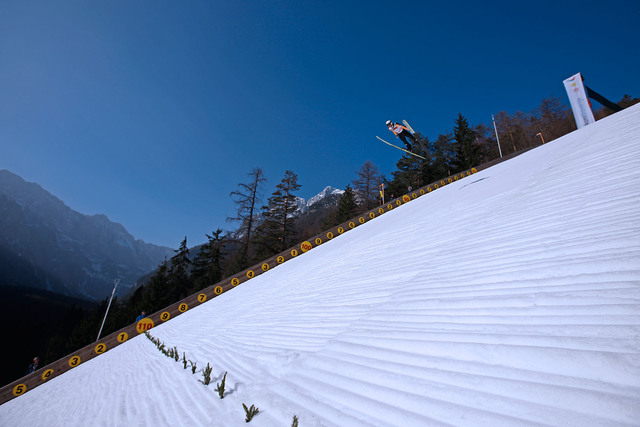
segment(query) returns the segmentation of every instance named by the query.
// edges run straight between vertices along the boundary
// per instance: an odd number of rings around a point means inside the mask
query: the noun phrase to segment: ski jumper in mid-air
[[[393,123],[391,120],[387,120],[386,124],[391,132],[393,132],[395,136],[403,141],[408,150],[411,150],[411,144],[417,142],[416,138],[411,133],[408,128],[402,125],[397,123]],[[410,144],[407,140],[407,138],[411,140]]]

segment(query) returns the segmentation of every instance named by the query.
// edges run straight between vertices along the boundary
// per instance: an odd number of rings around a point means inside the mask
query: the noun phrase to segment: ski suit
[[[411,144],[407,140],[408,137],[413,143],[417,142],[414,136],[409,132],[408,128],[400,124],[395,123],[389,126],[389,130],[394,133],[394,135],[402,140],[408,150],[411,150]]]

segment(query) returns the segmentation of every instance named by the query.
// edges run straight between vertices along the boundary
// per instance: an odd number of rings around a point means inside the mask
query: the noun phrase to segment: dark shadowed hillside
[[[2,271],[0,285],[25,286],[96,301],[105,298],[110,294],[115,279],[120,279],[119,292],[123,293],[134,284],[139,277],[151,271],[167,257],[171,256],[173,250],[134,239],[122,225],[112,222],[104,215],[87,216],[74,211],[37,184],[25,182],[22,178],[3,169],[0,173],[0,264]]]

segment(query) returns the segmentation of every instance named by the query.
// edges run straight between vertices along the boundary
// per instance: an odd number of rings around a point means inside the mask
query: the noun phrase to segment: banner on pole
[[[582,80],[582,74],[578,73],[573,76],[563,81],[575,119],[577,127],[580,128],[596,121],[592,112]]]

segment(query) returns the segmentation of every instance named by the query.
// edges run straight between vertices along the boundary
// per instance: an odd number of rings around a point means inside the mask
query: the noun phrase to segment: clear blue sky
[[[445,2],[441,1],[193,1],[123,0],[97,2],[6,0],[0,3],[0,169],[7,169],[43,187],[83,214],[103,213],[141,240],[176,248],[186,235],[190,246],[205,242],[205,234],[219,227],[228,230],[236,226],[224,220],[236,213],[230,194],[255,166],[266,172],[265,201],[288,170],[294,170],[302,187],[298,195],[308,199],[328,185],[344,188],[368,159],[389,177],[402,153],[379,142],[374,136],[392,137],[383,122],[405,119],[430,139],[450,131],[459,112],[473,124],[490,123],[492,113],[530,111],[551,95],[567,100],[561,80],[582,71],[588,85],[614,102],[626,94],[640,98],[640,3],[636,1]]]

